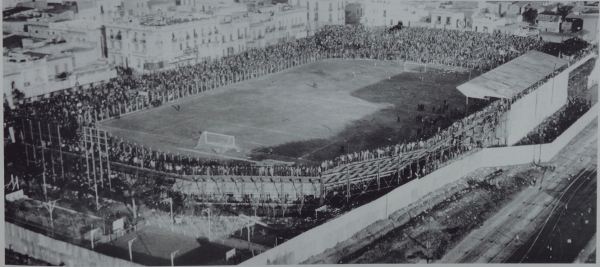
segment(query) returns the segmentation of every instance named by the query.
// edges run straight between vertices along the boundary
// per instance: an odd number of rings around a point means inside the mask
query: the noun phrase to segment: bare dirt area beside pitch
[[[594,175],[583,170],[595,161],[597,157],[586,157],[580,161],[582,154],[596,155],[597,135],[597,121],[587,126],[552,162],[556,167],[555,173],[545,173],[543,190],[538,189],[544,173],[530,164],[500,168],[502,171],[490,168],[479,169],[458,181],[432,193],[407,208],[395,212],[386,220],[377,221],[351,238],[320,254],[310,258],[304,264],[329,263],[424,263],[428,261],[455,263],[460,262],[502,262],[530,238],[549,212],[543,213],[545,207],[562,192],[567,188],[569,181],[565,177],[569,174],[577,175],[581,174]],[[582,237],[581,244],[585,245],[587,241]],[[592,237],[587,233],[580,236]]]
[[[414,117],[421,112],[423,117],[431,112],[430,105],[443,105],[443,99],[447,99],[452,107],[461,107],[465,104],[462,94],[455,89],[455,85],[467,79],[469,74],[439,71],[435,74],[403,73],[403,65],[397,62],[361,60],[346,60],[337,59],[316,62],[205,92],[173,104],[169,103],[157,108],[152,108],[102,122],[102,126],[112,134],[123,139],[164,151],[203,157],[218,157],[211,151],[201,151],[192,149],[197,145],[200,130],[234,136],[241,151],[228,153],[223,156],[253,160],[271,158],[288,161],[310,160],[317,161],[339,155],[341,146],[346,140],[352,150],[361,150],[399,142],[410,137],[415,132]],[[427,111],[416,112],[417,103],[426,103]],[[177,110],[170,105],[177,105],[181,108]],[[266,156],[271,149],[271,156]]]

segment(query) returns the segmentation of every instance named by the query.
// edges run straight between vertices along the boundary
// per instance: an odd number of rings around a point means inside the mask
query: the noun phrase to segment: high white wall
[[[28,254],[31,257],[38,259],[57,265],[63,263],[68,266],[142,266],[133,262],[107,256],[85,248],[51,238],[38,233],[33,232],[8,222],[4,223],[4,240],[6,249],[11,244],[14,251],[24,254]]]
[[[507,135],[508,133],[507,141],[510,146],[516,143],[530,132],[546,118],[553,114],[564,105],[565,105],[568,97],[568,79],[569,73],[589,60],[594,55],[590,55],[570,66],[560,74],[555,77],[550,79],[536,90],[515,102],[508,113],[508,119],[506,125]]]
[[[535,154],[536,160],[541,154],[541,160],[545,162],[550,160],[562,149],[584,128],[592,121],[598,119],[598,105],[596,104],[583,116],[551,144],[495,148],[487,148],[438,170],[421,179],[414,180],[396,189],[382,197],[374,201],[349,212],[335,219],[310,230],[292,239],[285,243],[241,263],[247,265],[284,264],[297,264],[303,262],[311,256],[319,254],[341,242],[351,237],[359,231],[379,220],[386,219],[391,213],[405,207],[431,192],[459,179],[477,169],[485,167],[496,167],[529,163],[533,161]]]
[[[567,98],[568,76],[569,72],[564,72],[549,80],[535,91],[530,93],[513,104],[508,114],[507,126],[508,136],[508,144],[513,145],[529,133],[546,118],[554,113],[566,104]]]

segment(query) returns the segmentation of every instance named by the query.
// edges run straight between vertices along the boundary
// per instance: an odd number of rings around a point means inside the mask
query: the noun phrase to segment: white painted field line
[[[133,130],[123,128],[112,126],[107,125],[103,125],[100,127],[110,128],[131,132],[147,135],[153,135],[162,137],[170,139],[176,139],[184,141],[189,141],[194,139],[195,138],[187,139],[182,139],[182,138],[166,136],[158,134],[148,132]]]
[[[311,152],[300,157],[300,159],[301,159],[320,150],[329,146],[337,142],[337,140],[334,141],[326,145]]]

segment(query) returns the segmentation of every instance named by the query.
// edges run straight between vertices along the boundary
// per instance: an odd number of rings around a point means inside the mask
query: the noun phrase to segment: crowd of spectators
[[[553,141],[591,108],[591,103],[585,99],[579,98],[575,98],[573,99],[569,99],[566,105],[554,114],[546,119],[525,137],[515,145],[530,145],[550,143]]]
[[[463,31],[409,27],[394,31],[389,31],[385,28],[370,28],[362,26],[344,25],[345,26],[329,27],[325,28],[317,34],[317,43],[328,51],[336,53],[339,57],[400,60],[407,60],[424,63],[440,64],[488,70],[493,67],[513,59],[530,50],[539,50],[545,42],[538,39],[496,33],[492,34],[469,31]]]
[[[424,127],[418,135],[405,143],[364,151],[349,153],[313,166],[258,166],[236,161],[214,161],[171,154],[112,139],[109,151],[101,151],[101,147],[87,148],[81,146],[82,133],[81,126],[94,126],[95,122],[133,111],[163,104],[168,101],[228,84],[252,78],[323,58],[396,59],[488,69],[494,66],[510,60],[532,49],[540,49],[544,43],[538,39],[506,35],[423,28],[406,28],[402,30],[389,32],[382,28],[368,28],[361,26],[342,25],[325,27],[313,36],[263,48],[253,48],[235,55],[166,71],[139,75],[132,74],[127,70],[119,69],[117,78],[90,89],[81,90],[75,89],[68,93],[37,101],[26,101],[11,112],[13,119],[30,118],[41,121],[54,122],[61,125],[62,142],[61,147],[75,153],[92,152],[120,163],[176,174],[214,175],[293,176],[317,176],[327,170],[345,163],[382,158],[430,147],[457,135],[469,124],[478,123],[483,120],[487,123],[497,123],[498,117],[509,108],[510,104],[527,94],[555,74],[560,73],[562,69],[557,70],[537,84],[509,100],[499,100],[472,114],[455,111],[456,121],[446,119],[432,127]],[[590,46],[572,54],[571,62],[576,60],[596,47]],[[430,120],[421,121],[426,124],[433,125]]]

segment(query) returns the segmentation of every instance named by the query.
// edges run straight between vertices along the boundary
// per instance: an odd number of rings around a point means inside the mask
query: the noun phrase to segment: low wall
[[[57,265],[63,263],[67,266],[143,266],[138,264],[128,261],[107,256],[88,249],[84,248],[65,242],[53,239],[43,235],[23,228],[5,221],[5,233],[4,237],[5,247],[12,245],[13,250],[23,254],[27,254],[31,257]]]
[[[538,159],[541,153],[542,161],[549,161],[562,149],[584,128],[597,117],[598,108],[596,104],[583,116],[551,144],[494,148],[486,148],[463,159],[441,168],[421,179],[414,180],[396,189],[376,200],[351,211],[337,218],[312,229],[276,247],[242,263],[248,265],[283,264],[297,264],[306,260],[311,256],[319,254],[341,242],[351,237],[359,231],[379,220],[385,219],[393,212],[408,206],[422,197],[450,183],[460,179],[469,173],[483,167],[497,167],[522,164],[532,162],[534,158]]]

